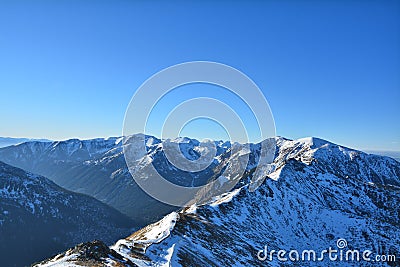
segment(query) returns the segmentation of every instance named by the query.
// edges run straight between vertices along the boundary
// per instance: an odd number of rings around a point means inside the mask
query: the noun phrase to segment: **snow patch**
[[[283,168],[279,168],[279,169],[269,174],[268,177],[276,181],[278,180],[281,174],[281,172]]]
[[[239,188],[227,193],[225,193],[221,195],[214,198],[212,203],[208,204],[212,207],[216,207],[221,204],[223,203],[227,203],[231,201],[233,197],[237,195],[240,192],[241,188]]]
[[[59,257],[55,257],[54,259],[49,261],[42,264],[35,265],[35,267],[81,267],[81,265],[77,265],[73,263],[74,259],[75,261],[79,255],[77,254],[71,254],[71,255]]]
[[[155,243],[159,243],[163,240],[169,236],[179,218],[179,214],[176,212],[172,212],[166,216],[161,220],[142,229],[136,232],[129,237],[128,238],[119,240],[115,245],[110,247],[124,256],[130,259],[133,258],[129,256],[132,249],[134,248],[137,250],[142,250],[143,254],[149,246]]]

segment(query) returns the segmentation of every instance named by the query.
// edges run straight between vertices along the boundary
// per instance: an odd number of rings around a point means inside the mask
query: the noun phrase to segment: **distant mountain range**
[[[370,150],[372,151],[365,151],[369,153],[378,155],[391,157],[395,159],[400,162],[400,151],[384,151],[380,150],[376,151]]]
[[[84,243],[35,266],[264,266],[281,266],[283,263],[274,258],[272,262],[259,260],[256,255],[268,245],[269,250],[305,250],[312,249],[319,252],[330,247],[338,249],[338,240],[345,241],[348,249],[371,250],[374,254],[397,255],[397,262],[380,263],[385,266],[398,266],[400,254],[400,163],[389,157],[371,155],[344,147],[316,138],[293,140],[277,137],[275,159],[266,172],[255,174],[254,169],[259,149],[257,143],[241,153],[249,153],[251,160],[246,173],[234,189],[211,200],[205,205],[173,211],[155,223],[151,224],[108,247],[100,241]],[[118,176],[125,172],[120,144],[117,139],[101,140],[94,141],[71,141],[46,145],[37,143],[25,144],[9,149],[0,150],[1,157],[32,168],[47,163],[52,166],[59,164],[74,170],[81,165],[100,170],[107,170],[99,183],[119,177],[121,183],[130,184],[129,175]],[[285,262],[284,264],[305,266],[370,266],[370,262],[331,262],[326,256],[322,262]],[[160,141],[149,136],[148,149],[154,164],[163,164]],[[217,143],[220,149],[217,156],[221,160],[229,151],[229,144]],[[59,162],[60,154],[52,157],[59,145],[70,157]],[[176,141],[186,143],[185,149],[193,149],[197,144],[195,140],[185,139]],[[199,177],[182,176],[192,182]],[[218,164],[232,164],[232,162],[220,160]],[[249,191],[259,183],[260,187],[254,192]],[[79,179],[86,179],[92,175],[85,174]],[[60,172],[55,167],[50,174]],[[91,142],[103,144],[98,147]],[[209,170],[216,171],[213,165]]]
[[[72,191],[89,195],[111,206],[134,219],[137,225],[144,226],[155,221],[170,212],[176,210],[176,207],[167,205],[156,200],[149,196],[136,184],[128,170],[123,153],[122,138],[115,137],[107,139],[80,140],[76,139],[53,142],[29,142],[0,149],[0,159],[6,163],[47,177],[62,187]],[[160,173],[175,183],[182,185],[199,185],[218,177],[222,169],[230,163],[226,159],[230,154],[230,142],[216,142],[217,154],[212,164],[205,170],[193,173],[180,170],[171,164],[166,157],[161,140],[151,136],[146,136],[147,154],[136,160],[138,168],[135,176],[147,178],[148,168],[155,166]],[[195,158],[200,142],[194,139],[184,138],[178,138],[169,142],[179,143],[182,151],[189,157]],[[258,150],[260,145],[252,145],[253,149]],[[141,136],[137,135],[131,138]]]
[[[46,178],[25,171],[0,162],[0,266],[26,266],[35,261],[39,261],[73,245],[81,242],[100,238],[109,244],[133,231],[134,222],[114,209],[91,197],[65,190]]]
[[[22,138],[18,138],[4,137],[0,137],[0,148],[3,147],[20,144],[26,142],[35,141],[48,142],[52,142],[51,140],[45,139],[40,139]]]
[[[128,170],[123,153],[122,138],[113,137],[108,139],[98,138],[100,139],[83,140],[73,139],[65,141],[48,142],[32,141],[9,147],[0,148],[0,160],[6,163],[46,177],[50,179],[60,186],[72,191],[89,195],[107,204],[134,219],[138,226],[143,226],[156,221],[169,212],[176,210],[176,208],[162,203],[149,196],[136,184]],[[145,136],[146,142],[147,154],[140,157],[136,160],[137,170],[136,177],[147,177],[148,169],[153,166],[165,177],[169,177],[172,182],[183,185],[200,185],[219,176],[222,170],[229,166],[230,161],[225,159],[237,157],[231,154],[231,143],[221,141],[215,142],[217,149],[217,154],[212,164],[205,170],[193,173],[182,171],[171,164],[166,157],[161,140],[151,136]],[[198,140],[187,138],[178,138],[169,142],[178,143],[182,151],[189,157],[195,158],[200,144]],[[252,164],[256,163],[260,148],[259,144],[250,144],[251,151],[250,155]]]

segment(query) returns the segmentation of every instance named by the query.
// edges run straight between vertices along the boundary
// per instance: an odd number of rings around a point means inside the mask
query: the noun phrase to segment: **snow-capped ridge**
[[[135,251],[141,253],[145,253],[147,248],[152,244],[159,243],[163,240],[169,236],[180,216],[177,212],[172,212],[164,217],[159,221],[148,226],[134,233],[130,236],[124,239],[119,240],[115,245],[110,247],[125,257],[131,258],[130,253],[131,251]]]

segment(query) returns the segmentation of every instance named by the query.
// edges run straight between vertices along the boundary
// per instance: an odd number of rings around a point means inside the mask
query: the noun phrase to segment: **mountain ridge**
[[[89,195],[109,205],[134,219],[141,218],[140,226],[144,226],[159,219],[169,211],[174,211],[174,207],[160,203],[151,198],[136,184],[128,170],[123,153],[123,139],[119,137],[110,137],[85,140],[72,139],[65,141],[56,141],[52,143],[30,142],[0,149],[0,159],[9,164],[49,178],[62,187],[72,191]],[[183,185],[189,180],[196,185],[204,184],[206,180],[220,169],[224,169],[221,163],[229,164],[222,159],[230,157],[229,150],[232,143],[224,141],[216,141],[217,151],[216,162],[203,172],[192,174],[181,172],[168,162],[163,152],[162,140],[149,135],[137,134],[145,137],[147,150],[150,157],[146,156],[136,162],[139,169],[137,176],[145,175],[147,166],[152,164],[167,177],[178,177],[172,182]],[[182,147],[187,151],[185,156],[194,155],[199,144],[198,140],[187,138],[170,139],[171,142],[177,142],[181,140],[186,140]],[[319,138],[311,137],[298,139],[298,143],[332,143]],[[250,148],[256,152],[251,154],[251,164],[256,164],[258,159],[256,150],[260,149],[259,144],[250,144]],[[290,142],[295,141],[281,137],[275,137],[276,143],[280,140]],[[142,205],[134,210],[132,205]]]
[[[17,145],[22,143],[34,141],[47,142],[52,142],[51,140],[45,139],[24,138],[3,137],[0,137],[0,148],[13,145]]]
[[[348,249],[371,250],[374,254],[389,255],[397,255],[396,262],[383,262],[383,266],[398,266],[400,240],[400,209],[398,205],[400,198],[400,163],[391,158],[368,154],[318,139],[308,139],[290,140],[278,137],[275,158],[267,172],[256,173],[251,168],[233,190],[214,199],[205,205],[185,208],[178,212],[172,212],[159,221],[149,225],[109,247],[124,258],[139,266],[265,266],[279,266],[283,263],[275,259],[271,261],[260,261],[256,254],[267,245],[271,249],[297,250],[312,249],[319,251],[336,246],[339,239],[347,239]],[[371,266],[368,262],[345,262],[346,266]],[[324,265],[335,266],[342,266],[344,262],[334,262],[324,258]],[[318,262],[300,261],[301,266],[320,266]],[[79,253],[69,258],[70,263],[74,263]],[[107,257],[97,262],[104,267]],[[59,261],[54,258],[47,261],[55,264]],[[288,262],[287,265],[296,265],[300,262]],[[253,192],[249,189],[253,186],[258,188]],[[78,263],[87,266],[85,260]],[[59,259],[64,259],[63,254],[59,254]],[[118,266],[116,262],[110,266]]]

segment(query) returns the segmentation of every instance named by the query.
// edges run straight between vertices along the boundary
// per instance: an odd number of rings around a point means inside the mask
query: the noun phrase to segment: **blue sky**
[[[259,85],[270,105],[275,119],[277,134],[290,138],[316,136],[358,149],[400,150],[400,3],[396,1],[271,1],[201,2],[123,1],[84,1],[1,1],[0,8],[0,106],[1,117],[0,136],[64,139],[76,137],[83,138],[120,135],[126,107],[135,90],[149,77],[164,68],[179,63],[196,60],[215,61],[230,65],[244,72]],[[204,129],[219,131],[217,126],[204,127],[203,123],[193,123],[194,131],[184,130],[202,137],[208,134]],[[201,94],[212,90],[202,89]],[[166,106],[171,105],[166,96]]]

